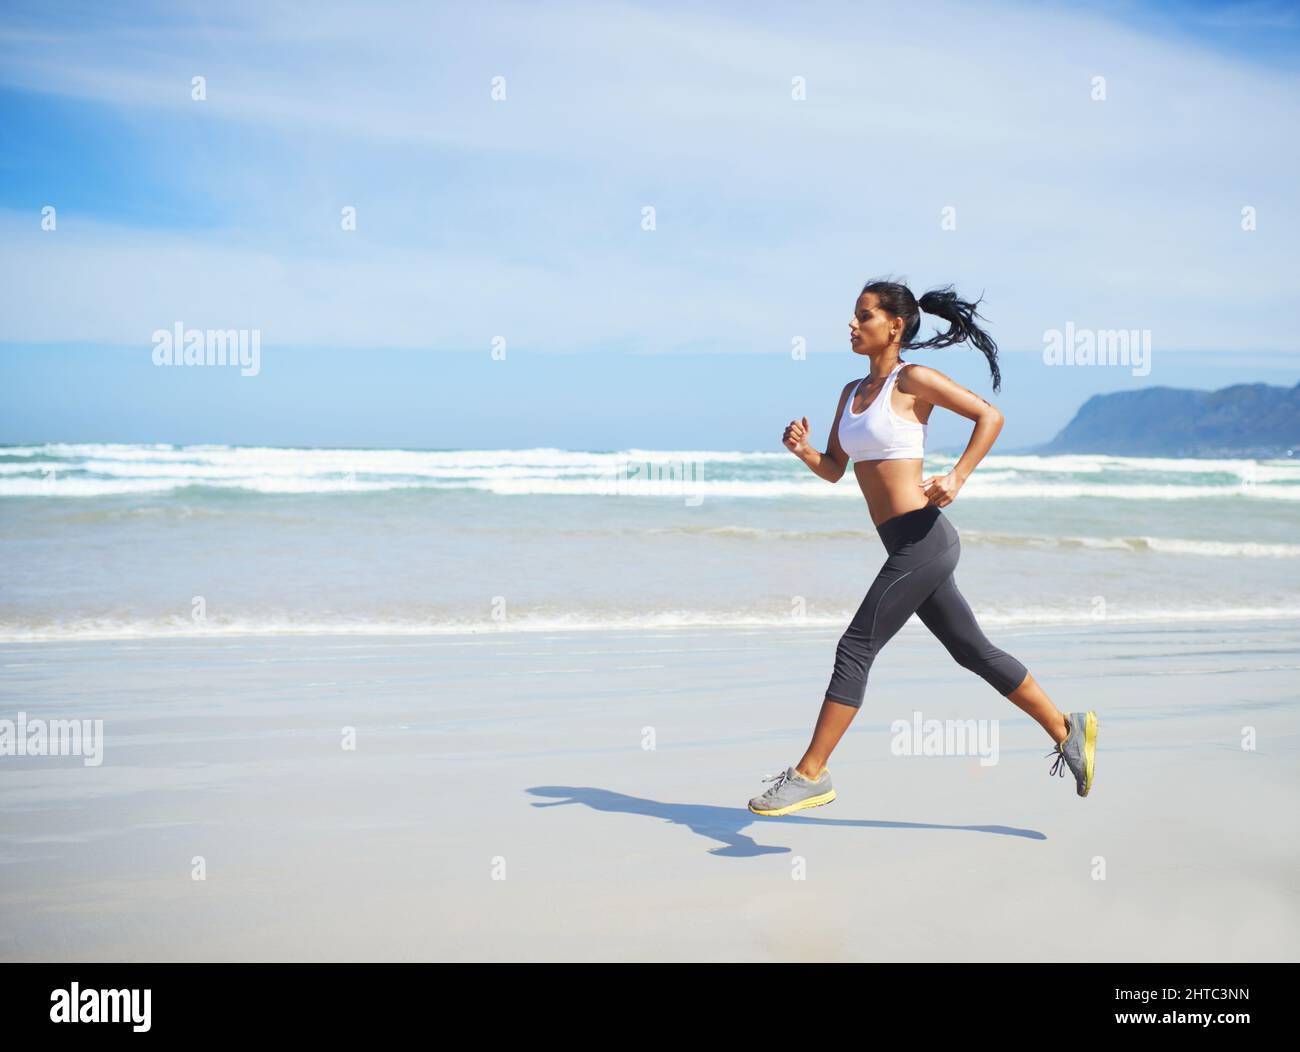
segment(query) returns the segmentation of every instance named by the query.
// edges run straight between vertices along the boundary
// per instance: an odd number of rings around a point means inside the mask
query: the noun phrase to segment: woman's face
[[[880,307],[877,294],[867,291],[861,295],[855,304],[855,317],[849,322],[851,346],[853,352],[873,357],[886,350],[901,337],[903,321],[889,314]]]

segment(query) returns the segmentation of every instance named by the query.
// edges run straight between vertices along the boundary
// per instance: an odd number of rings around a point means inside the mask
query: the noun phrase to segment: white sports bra
[[[906,459],[923,459],[925,437],[928,425],[902,419],[893,409],[891,401],[892,391],[901,369],[910,363],[899,362],[890,373],[876,397],[861,414],[852,413],[852,405],[862,381],[858,382],[845,405],[838,429],[839,443],[852,461]]]

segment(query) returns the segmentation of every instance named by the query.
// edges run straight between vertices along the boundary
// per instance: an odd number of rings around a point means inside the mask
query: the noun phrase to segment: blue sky
[[[994,396],[977,352],[962,348],[914,354],[997,403],[1009,418],[1000,449],[1047,440],[1091,393],[1152,385],[1212,387],[1300,380],[1296,113],[1300,99],[1300,15],[1281,4],[909,4],[397,5],[4,5],[0,35],[0,442],[95,440],[294,444],[778,449],[786,421],[807,414],[821,443],[841,384],[866,370],[847,348],[845,323],[862,282],[885,273],[986,297],[984,311],[1003,350],[1004,391]],[[151,365],[151,333],[175,325],[260,330],[263,368],[256,378]],[[1050,368],[1041,361],[1044,331],[1075,327],[1150,330],[1154,357],[1146,377],[1120,367]],[[962,442],[968,425],[936,416],[935,446]],[[57,208],[57,230],[41,230],[43,206]],[[340,229],[342,207],[356,208],[357,230]],[[1241,230],[1241,208],[1256,209],[1257,230]],[[206,100],[191,99],[192,77],[206,78]],[[491,99],[492,77],[505,77],[505,101]],[[806,340],[807,361],[790,359],[794,339]],[[506,360],[490,360],[495,338],[506,339]],[[805,77],[806,99],[791,98],[793,77]],[[1106,100],[1091,98],[1095,76],[1105,77]],[[644,207],[655,208],[656,229],[641,229]],[[955,209],[956,229],[941,229],[943,209]]]

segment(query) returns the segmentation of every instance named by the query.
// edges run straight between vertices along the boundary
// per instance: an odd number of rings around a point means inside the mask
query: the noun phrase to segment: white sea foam
[[[450,621],[442,622],[356,618],[327,620],[252,617],[197,623],[179,617],[152,620],[100,618],[38,623],[0,622],[0,644],[109,640],[145,640],[306,636],[411,637],[576,631],[613,631],[718,628],[843,629],[854,611],[850,610],[793,621],[787,611],[762,614],[681,610],[598,616],[577,611],[568,614],[513,618],[506,622],[480,621]],[[1105,618],[1097,618],[1090,609],[1049,607],[975,608],[980,625],[1081,625],[1169,623],[1207,623],[1260,620],[1300,621],[1300,606],[1200,606],[1115,609],[1113,603]]]
[[[102,444],[52,444],[43,446],[0,447],[0,497],[104,497],[151,494],[201,487],[265,494],[323,494],[414,489],[467,489],[503,496],[600,496],[608,494],[674,496],[680,490],[704,497],[756,499],[859,497],[851,476],[835,487],[824,484],[787,453],[641,450],[588,452],[553,449],[432,451],[401,450],[294,449],[216,446],[169,447]],[[1282,461],[1161,459],[1102,456],[994,456],[988,457],[962,490],[962,500],[1057,500],[1190,501],[1222,498],[1261,501],[1300,501],[1300,464]],[[953,457],[927,457],[927,475],[947,469]]]
[[[644,496],[652,498],[674,497],[679,494],[718,498],[771,499],[776,498],[861,499],[855,486],[829,486],[817,480],[717,480],[687,476],[683,479],[560,478],[502,473],[492,477],[430,478],[367,478],[356,471],[314,476],[270,472],[256,476],[227,473],[165,475],[143,473],[145,477],[88,478],[64,474],[36,477],[7,477],[0,480],[0,497],[94,497],[167,492],[199,486],[267,494],[319,494],[420,489],[469,489],[505,496]],[[1300,486],[1269,485],[1241,486],[1200,486],[1049,483],[985,483],[973,478],[961,491],[961,500],[1056,500],[1187,501],[1213,499],[1300,502]]]
[[[1218,459],[1125,457],[1095,454],[1027,455],[1002,455],[992,454],[981,462],[980,468],[1009,469],[1023,472],[1066,474],[1079,476],[1100,475],[1106,472],[1143,473],[1185,475],[1224,474],[1259,481],[1300,481],[1300,462],[1290,460]],[[956,458],[936,456],[935,461],[955,461]]]
[[[1111,550],[1134,553],[1152,552],[1211,557],[1300,559],[1300,544],[1187,539],[1146,536],[1099,537],[1031,534],[1012,534],[965,528],[961,532],[963,546],[972,547],[983,545],[1029,549],[1072,548]],[[654,534],[680,534],[727,539],[784,542],[824,540],[859,540],[872,534],[866,529],[797,530],[728,525],[724,526],[687,526],[652,527],[647,532]]]

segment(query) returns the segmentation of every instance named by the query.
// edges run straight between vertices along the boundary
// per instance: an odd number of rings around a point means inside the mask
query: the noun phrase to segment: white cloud
[[[922,287],[951,281],[973,295],[987,288],[998,340],[1007,348],[1039,346],[1043,329],[1064,325],[1152,328],[1157,347],[1288,348],[1296,308],[1295,77],[1150,36],[1095,16],[1031,7],[913,3],[698,10],[606,5],[451,7],[292,6],[256,4],[129,17],[107,8],[15,26],[0,36],[0,81],[116,109],[152,143],[178,141],[172,179],[220,205],[220,228],[182,233],[138,228],[113,215],[62,214],[58,232],[44,235],[25,212],[1,216],[0,275],[11,297],[0,339],[142,343],[160,323],[262,327],[268,339],[297,344],[474,348],[503,333],[514,346],[781,349],[803,334],[814,349],[839,348],[853,292],[862,279],[892,270]],[[357,234],[337,231],[337,208],[351,202],[361,209]],[[198,150],[206,126],[247,149]],[[1243,204],[1259,208],[1260,230],[1243,234],[1236,219]],[[643,203],[659,209],[653,235],[636,228]],[[506,75],[510,100],[491,103],[489,79]],[[189,78],[208,77],[208,102],[190,101]],[[1089,101],[1089,77],[1107,77],[1107,102]],[[957,207],[958,231],[939,231],[939,210]],[[789,99],[793,75],[808,77],[808,101]]]

